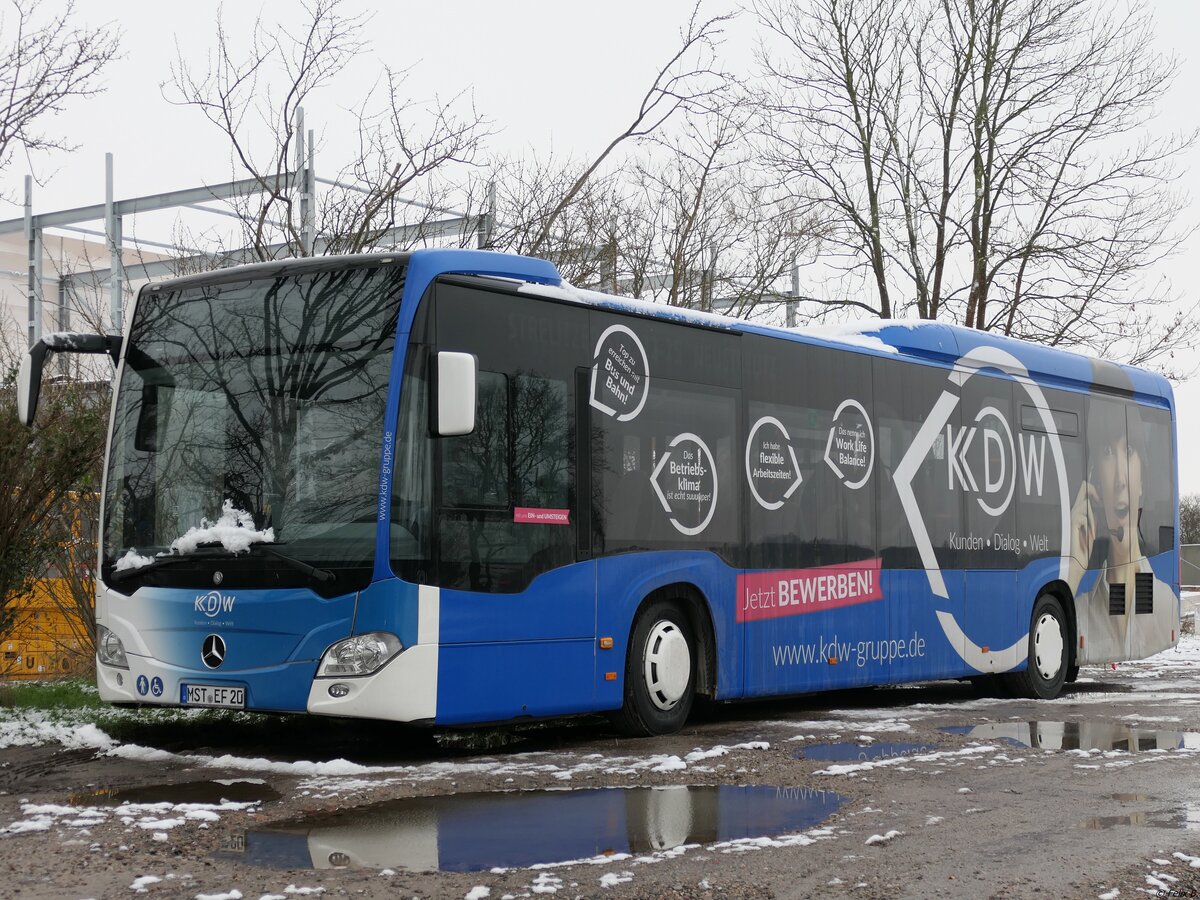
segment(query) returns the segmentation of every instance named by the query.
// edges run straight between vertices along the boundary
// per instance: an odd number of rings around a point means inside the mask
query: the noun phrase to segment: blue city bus
[[[293,259],[191,275],[142,287],[123,335],[47,334],[29,350],[19,378],[19,416],[32,424],[42,366],[49,352],[110,353],[118,364],[106,462],[97,589],[97,676],[102,699],[119,704],[221,707],[453,725],[605,712],[630,734],[668,733],[682,727],[697,696],[718,701],[937,679],[964,679],[1034,698],[1054,698],[1084,664],[1145,657],[1176,642],[1179,616],[1175,423],[1168,381],[1145,371],[946,324],[883,321],[823,330],[783,329],[575,289],[546,261],[478,250],[420,250],[409,253]]]

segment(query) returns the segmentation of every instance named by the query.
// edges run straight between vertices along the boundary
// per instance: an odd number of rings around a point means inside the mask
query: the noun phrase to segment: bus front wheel
[[[679,730],[687,720],[694,699],[696,652],[695,640],[687,614],[674,602],[659,599],[647,606],[636,619],[626,657],[623,707],[614,715],[614,723],[626,734],[641,736],[668,734]]]
[[[1028,663],[1025,670],[1007,675],[1008,685],[1014,695],[1038,699],[1052,699],[1060,693],[1069,673],[1071,637],[1066,617],[1059,599],[1049,594],[1042,594],[1036,601],[1031,619],[1028,649]]]

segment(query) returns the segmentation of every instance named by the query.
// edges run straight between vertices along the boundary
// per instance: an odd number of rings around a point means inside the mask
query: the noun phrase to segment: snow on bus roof
[[[623,310],[683,322],[728,330],[745,325],[743,321],[727,316],[600,292],[576,287],[564,281],[557,286],[523,282],[518,288],[519,292],[588,305]]]
[[[884,341],[878,334],[882,328],[893,325],[912,328],[912,323],[899,320],[882,320],[857,321],[820,325],[810,325],[793,328],[787,330],[829,342],[847,344],[880,352],[894,354],[898,353],[898,348]]]

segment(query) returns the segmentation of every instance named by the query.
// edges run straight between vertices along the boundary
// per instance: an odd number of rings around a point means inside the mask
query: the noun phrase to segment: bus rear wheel
[[[673,733],[683,727],[692,708],[696,675],[696,645],[688,617],[678,604],[665,600],[651,602],[638,616],[632,632],[626,658],[623,707],[614,715],[614,725],[629,735],[646,736]]]
[[[1066,616],[1059,600],[1050,594],[1042,594],[1035,603],[1029,631],[1028,662],[1026,670],[1006,675],[1007,685],[1015,696],[1037,699],[1052,699],[1058,696],[1069,673],[1071,638]]]

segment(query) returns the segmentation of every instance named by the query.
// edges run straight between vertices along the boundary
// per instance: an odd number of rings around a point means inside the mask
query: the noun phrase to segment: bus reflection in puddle
[[[1148,827],[1194,831],[1200,831],[1200,806],[1190,804],[1168,810],[1146,811],[1136,811],[1125,815],[1097,817],[1085,820],[1079,824],[1080,828],[1087,830],[1107,830],[1120,827]]]
[[[1033,720],[946,727],[940,729],[943,733],[958,734],[982,741],[997,741],[1030,749],[1140,752],[1200,749],[1200,733],[1147,729],[1125,724],[1104,722],[1074,722]]]
[[[697,844],[794,833],[816,826],[838,810],[847,798],[834,792],[797,788],[722,785],[522,791],[414,798],[386,802],[338,814],[316,816],[245,833],[244,840],[217,853],[246,863],[274,868],[392,867],[428,871],[480,871],[498,867],[521,867],[617,854],[639,854]]]

